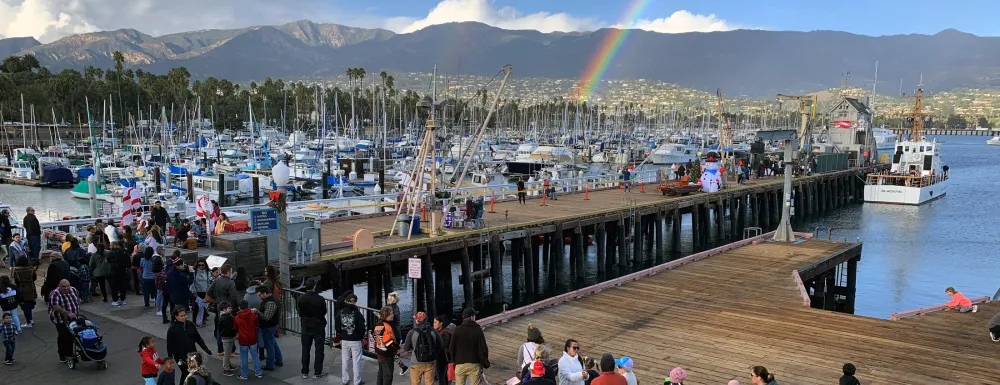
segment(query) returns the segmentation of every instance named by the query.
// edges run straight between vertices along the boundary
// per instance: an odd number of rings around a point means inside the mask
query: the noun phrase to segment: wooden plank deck
[[[941,313],[896,322],[808,308],[803,303],[799,288],[791,273],[827,258],[855,244],[810,240],[794,246],[764,242],[735,249],[505,322],[486,327],[493,367],[487,371],[490,383],[502,383],[514,373],[516,351],[524,340],[528,323],[538,326],[554,352],[560,351],[566,338],[578,339],[585,355],[598,357],[605,352],[634,358],[636,374],[644,384],[659,384],[673,366],[683,366],[690,374],[685,384],[723,384],[734,378],[748,384],[748,367],[761,364],[774,373],[781,384],[835,384],[846,361],[856,364],[863,384],[1000,383],[1000,346],[990,341],[984,325],[1000,307],[996,304],[981,305],[979,313]]]

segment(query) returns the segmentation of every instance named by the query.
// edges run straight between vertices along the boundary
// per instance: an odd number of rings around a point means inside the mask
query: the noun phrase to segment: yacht
[[[915,113],[914,126],[910,139],[896,142],[891,167],[888,174],[870,174],[864,189],[864,202],[910,205],[919,205],[936,199],[946,195],[949,182],[949,169],[942,161],[940,151],[941,142],[927,139],[921,135],[923,114],[920,109],[922,94],[922,89],[918,89]]]
[[[563,146],[551,145],[540,145],[525,158],[519,155],[516,161],[507,163],[508,172],[512,174],[530,175],[544,168],[559,164],[574,164],[578,160],[572,150]]]
[[[989,145],[996,146],[1000,146],[1000,135],[996,136],[995,136],[988,140],[987,139],[987,144]]]
[[[690,161],[697,157],[697,148],[692,146],[678,143],[665,143],[657,148],[650,156],[650,162],[655,165],[665,165],[682,163]]]
[[[891,151],[893,150],[898,139],[898,135],[883,127],[884,128],[877,128],[873,129],[872,133],[877,150],[882,151]]]

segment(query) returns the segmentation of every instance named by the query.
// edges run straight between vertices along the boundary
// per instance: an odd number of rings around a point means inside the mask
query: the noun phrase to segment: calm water
[[[947,302],[948,298],[943,292],[945,287],[954,286],[969,296],[993,295],[1000,286],[1000,244],[996,239],[1000,224],[1000,180],[994,176],[1000,175],[1000,148],[986,146],[984,137],[945,136],[938,139],[946,141],[942,149],[944,160],[951,168],[951,184],[947,196],[919,207],[868,204],[850,206],[820,219],[815,219],[795,226],[796,231],[812,231],[819,226],[824,237],[826,228],[834,227],[833,238],[865,242],[859,268],[856,314],[887,319],[891,313]],[[87,215],[90,207],[86,201],[71,198],[67,190],[52,190],[0,184],[0,201],[12,206],[17,216],[22,216],[26,205],[34,205],[43,220],[60,218],[65,215]],[[585,280],[572,278],[566,249],[564,264],[554,283],[555,289],[545,291],[542,298],[595,283],[604,278],[597,276],[595,248],[591,247]],[[411,293],[409,280],[397,275],[393,280],[393,286],[403,299],[401,309],[409,314]],[[505,303],[520,305],[526,298],[512,298],[510,287],[509,254],[504,262]],[[689,216],[685,216],[682,227],[682,253],[665,258],[672,259],[691,253]],[[456,263],[452,267],[454,285],[453,298],[454,312],[461,311],[462,291],[457,279],[461,267]],[[360,283],[355,289],[362,303],[366,300],[366,286]],[[544,275],[538,287],[548,290],[553,286]],[[395,274],[405,274],[405,264],[399,264],[393,268]],[[646,267],[654,262],[648,260],[628,271]],[[500,306],[492,306],[486,313],[493,313]]]

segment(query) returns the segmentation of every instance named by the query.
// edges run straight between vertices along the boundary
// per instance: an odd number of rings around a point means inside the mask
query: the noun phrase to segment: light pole
[[[289,261],[287,219],[286,204],[287,200],[285,188],[289,181],[290,177],[290,170],[284,161],[279,161],[278,164],[272,167],[272,178],[277,187],[278,197],[277,203],[275,206],[278,218],[279,242],[279,276],[281,284],[285,287],[290,287],[290,270]]]

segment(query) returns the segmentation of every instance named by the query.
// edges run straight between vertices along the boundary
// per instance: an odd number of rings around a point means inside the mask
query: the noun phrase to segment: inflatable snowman
[[[717,153],[711,152],[706,155],[706,159],[702,165],[701,183],[703,192],[717,192],[722,184],[720,171],[721,163]]]

